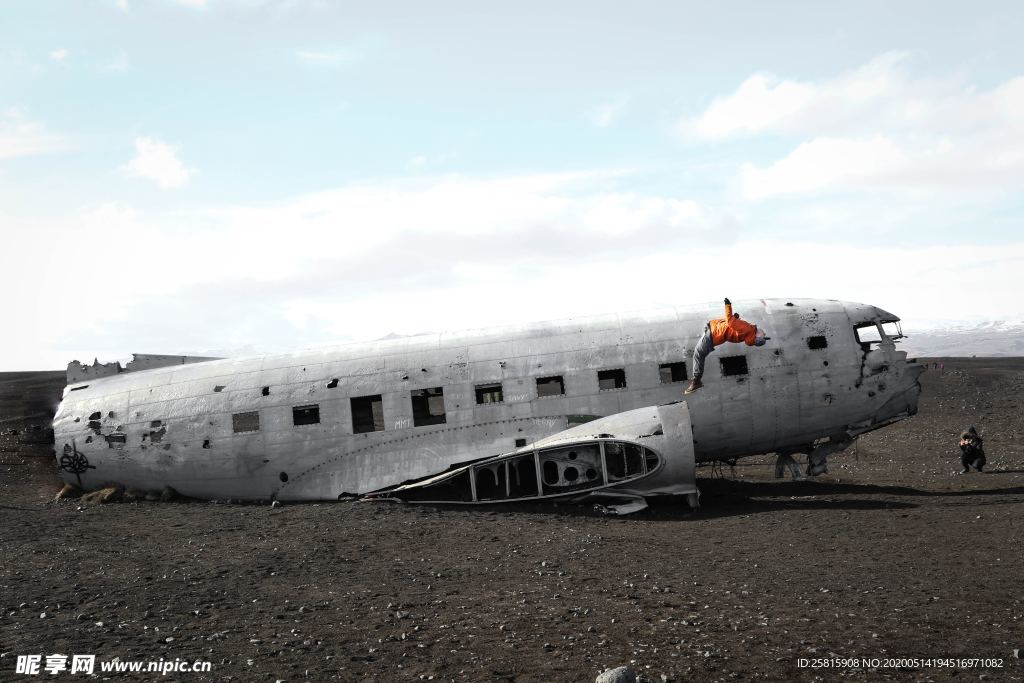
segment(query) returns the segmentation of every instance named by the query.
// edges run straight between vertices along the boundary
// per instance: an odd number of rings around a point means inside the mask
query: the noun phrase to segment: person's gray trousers
[[[698,342],[694,350],[692,364],[693,379],[701,379],[704,369],[704,363],[707,355],[714,350],[714,346],[711,333],[710,324],[706,324],[703,335]]]

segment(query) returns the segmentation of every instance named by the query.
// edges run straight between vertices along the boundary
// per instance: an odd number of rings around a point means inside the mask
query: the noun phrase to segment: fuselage
[[[506,453],[580,423],[629,410],[682,400],[694,347],[709,319],[722,316],[720,305],[530,324],[500,329],[426,335],[287,354],[203,362],[114,375],[69,385],[54,420],[58,460],[64,456],[64,481],[90,489],[113,483],[140,489],[171,488],[197,498],[332,500],[342,495],[371,492],[444,470],[455,464]],[[826,300],[760,300],[734,303],[735,310],[771,337],[763,348],[725,343],[708,356],[702,390],[685,397],[691,418],[694,454],[697,462],[809,448],[818,440],[841,434],[853,436],[916,413],[920,368],[899,351],[883,325],[899,319],[873,306]]]

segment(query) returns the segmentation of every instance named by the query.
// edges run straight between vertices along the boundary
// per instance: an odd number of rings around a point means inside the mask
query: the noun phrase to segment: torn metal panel
[[[72,361],[68,364],[66,372],[68,385],[72,385],[87,381],[118,374],[124,370],[119,362],[101,363],[95,358],[93,365],[85,365],[76,360]]]
[[[182,356],[149,354],[133,354],[133,360],[128,362],[123,368],[119,362],[101,363],[96,358],[92,365],[85,365],[76,360],[69,363],[67,369],[67,382],[69,386],[92,379],[96,379],[116,375],[123,372],[133,372],[171,366],[210,361],[220,359],[216,357]]]

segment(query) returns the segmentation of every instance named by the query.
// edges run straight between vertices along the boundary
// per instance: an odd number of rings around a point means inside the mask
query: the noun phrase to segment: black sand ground
[[[773,481],[768,458],[723,471],[724,479],[703,469],[703,508],[692,514],[681,501],[662,503],[633,517],[605,518],[585,507],[540,505],[480,509],[415,507],[386,502],[283,506],[139,503],[102,506],[49,502],[58,487],[46,428],[62,387],[59,374],[34,372],[0,376],[0,680],[76,679],[84,676],[15,676],[16,654],[82,653],[126,660],[209,659],[211,674],[171,674],[163,680],[350,681],[436,680],[587,681],[605,668],[630,663],[649,680],[978,680],[1022,680],[1024,665],[1012,652],[1024,644],[1024,359],[945,360],[945,373],[929,370],[919,416],[860,439],[857,448],[834,460],[831,473],[807,483]],[[800,668],[799,658],[985,658],[1003,663],[998,667]],[[985,435],[990,471],[957,477],[957,434],[972,423]]]

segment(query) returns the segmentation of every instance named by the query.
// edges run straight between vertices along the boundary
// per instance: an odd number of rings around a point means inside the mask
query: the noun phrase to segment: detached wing
[[[685,401],[623,412],[568,429],[519,449],[372,495],[415,502],[479,504],[583,496],[591,494],[651,495],[668,494],[696,494],[694,452],[689,414]]]

